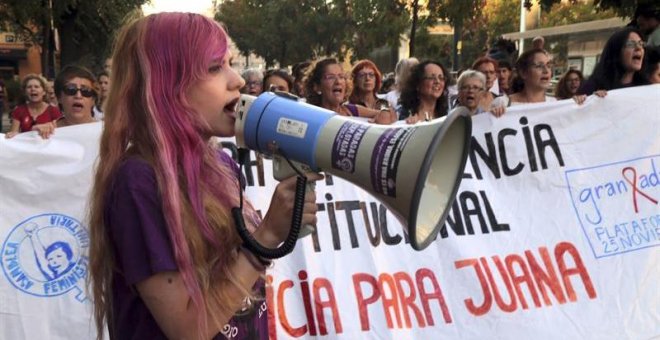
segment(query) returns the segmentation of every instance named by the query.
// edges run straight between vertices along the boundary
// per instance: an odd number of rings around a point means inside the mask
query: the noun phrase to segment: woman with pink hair
[[[233,338],[268,339],[267,308],[264,301],[264,272],[270,261],[260,257],[243,245],[232,216],[232,208],[240,205],[242,188],[237,165],[211,141],[211,136],[234,136],[235,111],[244,81],[232,68],[227,35],[221,25],[201,15],[189,13],[159,13],[135,20],[122,28],[117,37],[112,58],[112,81],[105,108],[104,126],[90,207],[90,281],[98,337],[102,338],[106,324],[112,339]],[[284,240],[290,228],[295,189],[295,177],[281,181],[275,190],[270,207],[262,221],[248,202],[243,207],[247,228],[253,231],[251,237],[264,246],[273,248]],[[316,220],[315,194],[309,193],[305,199],[301,224],[314,224]],[[308,175],[313,180],[321,179],[319,175]]]

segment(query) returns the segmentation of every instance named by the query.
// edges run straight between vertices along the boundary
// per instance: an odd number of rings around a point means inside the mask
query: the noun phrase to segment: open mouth
[[[238,97],[228,103],[223,109],[224,113],[233,118],[235,118],[235,113],[239,99]]]
[[[343,88],[333,88],[332,93],[336,96],[343,95]]]
[[[72,110],[75,112],[79,112],[83,110],[84,109],[84,105],[82,103],[74,102],[72,105]]]

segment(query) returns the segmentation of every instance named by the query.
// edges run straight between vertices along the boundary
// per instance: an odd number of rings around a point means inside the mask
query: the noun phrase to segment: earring
[[[321,91],[317,91],[317,94],[320,95],[323,93]]]

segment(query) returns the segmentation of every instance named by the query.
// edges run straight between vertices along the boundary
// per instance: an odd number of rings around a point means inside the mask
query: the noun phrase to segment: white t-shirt
[[[510,98],[505,95],[495,98],[491,104],[491,107],[504,107],[522,105],[532,104],[536,104],[536,103],[514,102],[510,102]],[[558,100],[554,97],[546,95],[545,98],[545,102],[553,102]]]

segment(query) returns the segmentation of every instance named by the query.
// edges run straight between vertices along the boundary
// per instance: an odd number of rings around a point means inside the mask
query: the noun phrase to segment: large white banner
[[[589,98],[582,107],[568,101],[512,108],[500,119],[485,114],[474,117],[472,149],[461,187],[445,227],[429,248],[419,252],[410,247],[399,223],[370,195],[334,175],[317,184],[318,231],[299,241],[293,253],[277,262],[266,278],[272,283],[267,293],[272,338],[377,339],[495,338],[646,339],[660,336],[660,204],[660,85],[609,92],[607,98]],[[28,133],[7,141],[0,135],[0,249],[2,256],[0,282],[0,339],[20,338],[87,339],[93,335],[88,299],[82,284],[87,271],[85,207],[101,124],[59,129],[48,142]],[[275,184],[269,161],[257,162],[253,153],[253,164],[245,169],[248,196],[264,212]],[[68,260],[49,266],[54,253]]]

